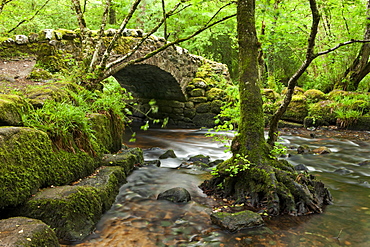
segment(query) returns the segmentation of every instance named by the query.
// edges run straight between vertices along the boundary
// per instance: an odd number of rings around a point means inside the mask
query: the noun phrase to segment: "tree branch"
[[[74,7],[77,17],[78,21],[82,36],[86,35],[85,34],[86,28],[86,22],[84,18],[84,15],[81,9],[80,1],[78,0],[72,0],[72,3]]]
[[[92,68],[93,69],[96,62],[99,54],[102,48],[103,41],[102,37],[104,36],[104,32],[107,21],[110,8],[112,0],[106,0],[106,3],[102,17],[102,20],[99,32],[98,41],[95,47],[94,52],[89,68],[89,72],[92,72]]]
[[[299,69],[295,73],[292,77],[289,78],[288,83],[288,89],[283,101],[283,102],[278,109],[274,114],[270,122],[270,126],[268,136],[268,143],[272,148],[277,140],[278,136],[278,123],[282,116],[285,112],[288,106],[291,101],[297,81],[306,70],[313,60],[313,59],[317,57],[314,53],[316,34],[317,36],[318,27],[320,20],[320,15],[318,10],[317,5],[315,0],[309,0],[312,16],[312,22],[311,29],[306,52],[306,58]]]
[[[12,1],[14,0],[2,0],[0,4],[0,15],[2,13],[3,9],[5,6],[7,4]]]
[[[38,14],[50,1],[51,0],[46,0],[46,2],[37,10],[33,16],[27,19],[25,19],[18,23],[15,27],[8,31],[8,33],[10,33],[17,29],[21,24],[28,22],[34,19]],[[8,2],[4,1],[7,3],[11,1],[11,0],[6,1]]]
[[[236,14],[234,14],[225,17],[219,20],[204,26],[190,35],[184,38],[178,39],[172,42],[169,42],[161,47],[149,53],[144,56],[121,64],[115,62],[111,64],[111,65],[104,73],[102,77],[100,80],[104,79],[110,76],[111,75],[116,73],[123,68],[129,65],[141,62],[155,55],[171,46],[181,43],[190,39],[201,33],[211,27],[219,23],[223,22],[236,16]],[[116,64],[120,64],[119,65],[115,67],[112,66]]]
[[[334,51],[343,46],[344,46],[355,43],[369,43],[370,41],[370,40],[351,40],[349,41],[343,42],[336,45],[336,46],[324,51],[316,53],[314,56],[315,58],[319,56],[327,54]]]
[[[166,17],[163,17],[161,21],[148,33],[147,33],[129,53],[119,59],[116,60],[106,66],[107,68],[108,69],[113,66],[131,57],[151,35],[157,31],[165,21],[167,18],[179,12],[175,12],[180,5],[182,3],[178,3],[178,4],[174,6],[172,10],[165,14]]]
[[[99,65],[103,68],[107,62],[107,61],[112,50],[117,40],[122,34],[122,33],[130,20],[137,9],[138,5],[140,4],[141,0],[135,0],[135,1],[132,5],[129,12],[121,24],[120,27],[117,32],[114,36],[104,53],[101,60]]]

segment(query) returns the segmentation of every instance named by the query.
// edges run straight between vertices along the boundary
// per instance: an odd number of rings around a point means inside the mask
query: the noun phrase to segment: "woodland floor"
[[[44,84],[46,82],[38,81],[34,81],[27,78],[34,66],[37,61],[33,58],[26,59],[0,60],[0,95],[1,93],[5,94],[19,91],[23,91],[29,86],[39,86]],[[370,140],[370,131],[354,131],[339,129],[335,126],[327,126],[314,129],[298,128],[284,128],[279,130],[282,135],[297,135],[305,137],[317,138],[324,137],[329,137],[346,139],[367,141]]]

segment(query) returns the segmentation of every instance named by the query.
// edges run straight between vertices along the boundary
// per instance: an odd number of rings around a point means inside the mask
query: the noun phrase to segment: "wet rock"
[[[177,157],[175,153],[174,154],[174,150],[167,150],[166,152],[159,156],[159,159],[176,158]]]
[[[314,153],[319,154],[324,154],[331,153],[331,150],[329,148],[325,147],[320,147],[318,148],[317,148],[311,151]]]
[[[191,196],[189,192],[184,188],[180,187],[176,187],[171,189],[170,189],[163,192],[158,195],[157,200],[166,200],[177,203],[185,203],[191,200]]]
[[[333,172],[340,175],[346,175],[352,173],[352,171],[348,169],[344,168],[340,168],[338,169],[337,169]]]
[[[370,160],[366,160],[364,161],[359,163],[358,165],[361,166],[370,165]]]
[[[189,162],[198,162],[196,161],[201,162],[207,164],[209,164],[210,160],[210,157],[208,156],[204,156],[206,155],[198,154],[200,155],[193,156],[188,159]]]
[[[302,154],[311,153],[312,151],[309,147],[308,145],[302,145],[298,147],[297,150],[298,154]]]
[[[143,167],[144,166],[153,166],[160,167],[161,163],[160,160],[152,160],[148,161],[144,161]]]
[[[294,167],[296,171],[308,171],[307,165],[306,167],[304,164],[298,164],[298,165]]]
[[[58,238],[67,241],[80,241],[91,233],[94,229],[96,224],[101,217],[103,204],[98,189],[88,186],[59,186],[61,187],[47,188],[39,192],[23,205],[13,210],[12,215],[17,215],[41,220],[54,229]]]
[[[7,219],[0,220],[0,246],[37,246],[60,247],[58,240],[53,230],[47,225],[39,220],[23,217],[16,217]]]
[[[144,162],[143,157],[143,153],[141,149],[139,148],[131,148],[127,149],[122,149],[116,154],[105,154],[101,161],[102,165],[111,166],[119,166],[124,168],[125,169],[125,173],[128,174],[132,171],[135,165],[138,165],[143,163]]]
[[[224,229],[231,231],[237,231],[244,228],[260,226],[264,224],[264,222],[262,218],[259,214],[246,210],[248,211],[243,211],[235,213],[220,212],[212,213],[210,217],[213,224],[217,225]]]

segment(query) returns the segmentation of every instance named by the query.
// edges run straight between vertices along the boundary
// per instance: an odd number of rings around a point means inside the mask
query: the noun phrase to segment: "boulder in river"
[[[237,212],[238,213],[219,212],[212,213],[210,217],[213,224],[220,226],[222,228],[233,232],[245,228],[260,226],[264,224],[262,217],[258,214],[248,210],[245,211]]]
[[[331,153],[331,150],[329,148],[325,147],[320,147],[318,148],[317,148],[311,151],[314,153],[319,154],[324,154]]]
[[[177,157],[175,153],[174,154],[174,150],[167,150],[166,152],[159,156],[159,159],[176,158]]]
[[[158,195],[157,200],[166,200],[177,203],[185,203],[191,200],[191,198],[190,193],[184,188],[180,187],[176,187],[171,189],[170,189],[163,192]]]

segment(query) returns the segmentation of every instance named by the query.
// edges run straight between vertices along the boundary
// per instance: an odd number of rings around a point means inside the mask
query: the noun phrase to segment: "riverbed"
[[[161,159],[161,167],[149,166],[137,169],[128,178],[128,183],[122,186],[114,204],[97,225],[96,231],[83,242],[75,246],[123,246],[127,247],[156,246],[344,246],[370,246],[370,162],[365,162],[370,160],[370,141],[357,138],[348,139],[310,135],[300,136],[288,133],[283,134],[281,142],[289,148],[290,156],[286,158],[292,165],[305,164],[309,171],[325,183],[334,198],[334,204],[326,207],[323,214],[295,217],[284,216],[265,219],[266,227],[257,229],[248,229],[235,233],[226,232],[211,224],[209,217],[216,203],[203,194],[198,185],[209,176],[207,171],[199,169],[178,168],[181,163],[185,163],[192,156],[200,154],[211,156],[211,160],[226,159],[230,156],[223,144],[215,141],[210,137],[206,137],[207,130],[193,129],[148,129],[150,130],[137,132],[135,143],[127,144],[133,147],[140,147],[144,150],[145,160],[155,160],[168,149],[173,149],[178,158]],[[174,187],[183,187],[190,191],[193,200],[185,205],[156,200],[157,195],[165,190]],[[324,146],[330,149],[331,153],[322,155],[308,154],[297,154],[296,150],[299,145],[308,145],[311,149]],[[226,135],[232,136],[232,132]]]

